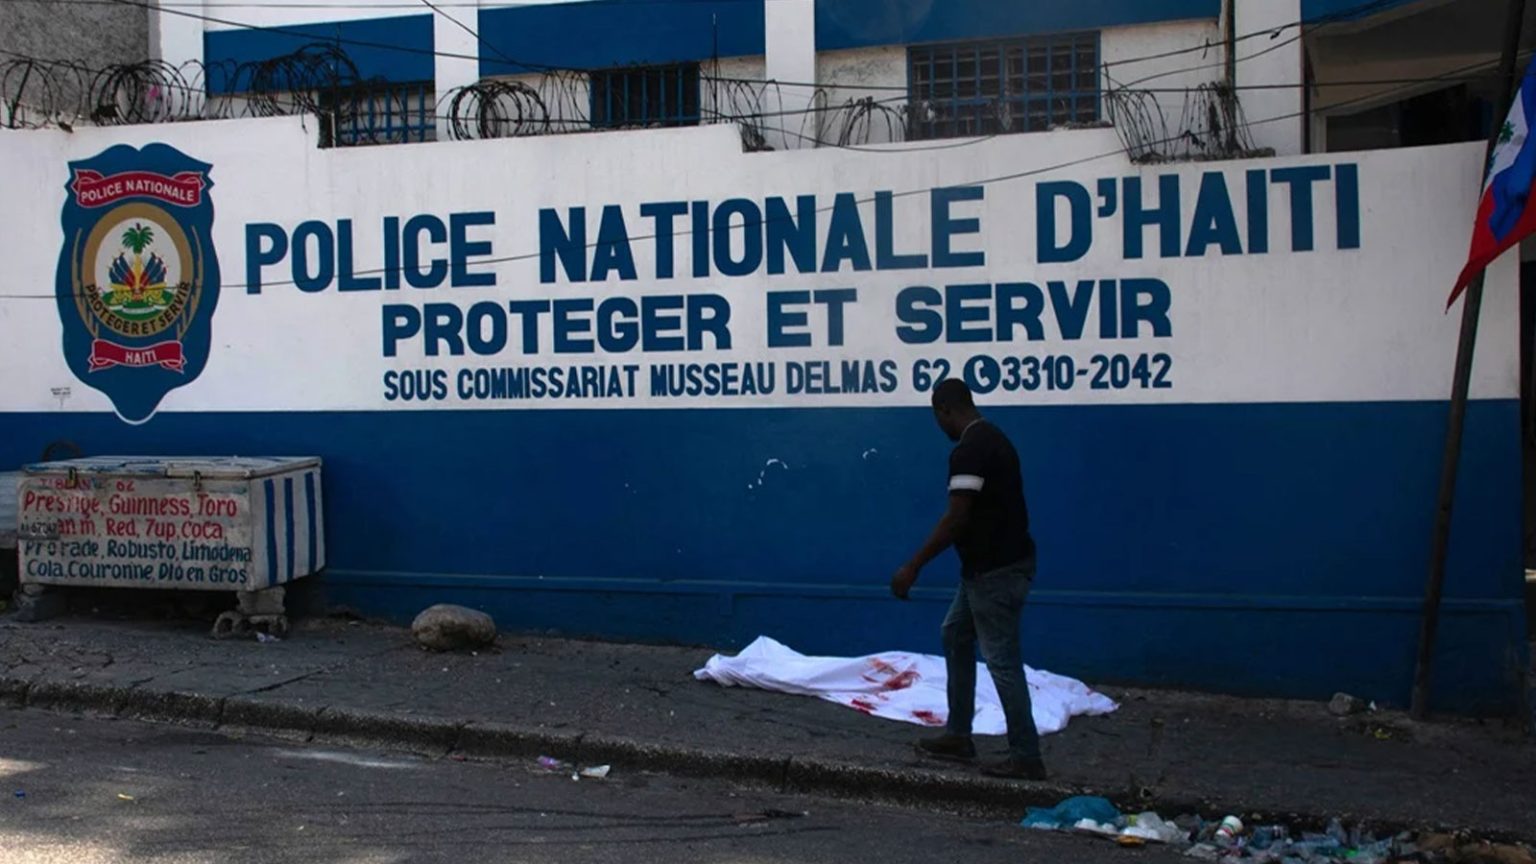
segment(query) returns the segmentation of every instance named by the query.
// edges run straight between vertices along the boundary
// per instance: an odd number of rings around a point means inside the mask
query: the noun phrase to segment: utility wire
[[[293,27],[315,25],[283,25],[267,27],[210,15],[193,12],[143,0],[26,0],[26,2],[48,4],[98,4],[131,6],[204,21],[230,27],[298,37],[312,40],[316,38],[313,33],[293,29]],[[1370,0],[1328,15],[1294,21],[1276,28],[1267,28],[1239,36],[1237,42],[1272,34],[1309,24],[1325,25],[1351,19],[1389,6],[1394,0]],[[412,54],[478,61],[480,57],[396,44],[383,43],[338,36],[324,40],[339,45],[353,45]],[[773,83],[786,87],[869,90],[886,89],[905,92],[908,88],[891,86],[876,87],[860,85],[818,84],[814,82],[772,81],[757,79],[713,78],[719,81],[736,81],[744,83]],[[1117,66],[1208,50],[1211,45],[1204,43],[1198,46],[1119,60],[1107,65]],[[512,59],[498,50],[506,63],[532,71],[572,71],[555,66]],[[1209,68],[1209,66],[1199,66],[1170,72],[1158,77]],[[478,34],[460,22],[454,22],[478,38]],[[708,3],[714,0],[678,0],[684,2]]]
[[[1047,174],[1124,155],[1124,147],[1053,164],[986,178],[944,184],[940,186],[926,186],[890,193],[893,199],[929,194],[936,189],[963,186],[990,186]],[[475,267],[538,260],[542,253],[535,252],[485,258],[472,262]],[[1307,115],[1305,110],[1249,122],[1250,127],[1294,119]],[[0,299],[57,299],[57,293],[44,294],[0,294]],[[392,268],[380,267],[353,271],[357,275],[378,275],[390,272]],[[296,284],[296,279],[264,281],[262,287],[278,287]],[[652,233],[628,237],[631,242],[660,239],[660,235]],[[691,236],[693,232],[691,228],[672,231],[671,238]],[[1172,143],[1182,138],[1183,134],[1148,143],[1153,145]],[[1345,107],[1354,102],[1377,98],[1383,94],[1369,94],[1369,96],[1341,103],[1339,107]],[[242,289],[250,286],[246,283],[221,284],[221,289]],[[897,145],[889,149],[874,151],[887,154],[900,154],[906,151]],[[876,201],[875,196],[856,198],[856,205],[865,205]],[[779,220],[761,219],[749,227],[755,229]],[[815,209],[816,214],[829,213],[835,205],[829,205]],[[1484,64],[1474,64],[1448,74],[1457,74]],[[585,245],[588,250],[598,247],[601,243],[594,241]],[[966,142],[962,146],[974,146],[982,141]]]

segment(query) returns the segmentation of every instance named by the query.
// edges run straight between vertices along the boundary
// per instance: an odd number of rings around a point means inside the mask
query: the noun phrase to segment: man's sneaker
[[[987,763],[981,767],[982,773],[988,776],[1009,779],[1037,781],[1044,781],[1049,778],[1043,761],[1039,759],[1019,759],[1010,757],[1000,761]]]
[[[920,753],[929,757],[951,761],[969,762],[975,758],[976,750],[971,737],[948,734],[922,739],[917,742],[917,748]]]

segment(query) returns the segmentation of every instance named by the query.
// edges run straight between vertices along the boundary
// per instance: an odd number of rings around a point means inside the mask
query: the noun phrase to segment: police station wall
[[[830,149],[746,154],[729,126],[319,151],[312,119],[278,118],[150,127],[0,133],[5,235],[22,254],[0,301],[0,342],[11,345],[0,390],[0,467],[33,460],[50,440],[71,439],[89,453],[318,455],[323,456],[330,598],[399,619],[444,598],[488,608],[504,626],[606,637],[739,645],[764,632],[808,651],[937,650],[937,623],[956,577],[952,560],[935,563],[909,605],[889,600],[884,585],[943,505],[946,444],[924,406],[934,381],[963,375],[1020,449],[1042,561],[1025,626],[1030,662],[1086,678],[1285,696],[1323,696],[1340,689],[1401,702],[1409,682],[1459,313],[1445,314],[1445,295],[1464,258],[1482,155],[1477,145],[1175,166],[1132,166],[1111,130],[1060,132],[866,152]],[[1505,260],[1490,270],[1457,507],[1436,697],[1464,711],[1510,708],[1522,647],[1515,267]]]

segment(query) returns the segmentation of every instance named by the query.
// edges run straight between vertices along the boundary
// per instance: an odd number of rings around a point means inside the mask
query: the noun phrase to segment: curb
[[[807,794],[1017,821],[1030,806],[1050,807],[1073,795],[1100,794],[1128,811],[1155,810],[1162,813],[1249,814],[1256,809],[1236,800],[1192,797],[1154,789],[1086,789],[1059,783],[1022,783],[943,771],[901,770],[806,756],[774,757],[642,741],[620,737],[406,715],[310,707],[247,698],[57,682],[37,682],[0,676],[0,707],[35,709],[258,734],[283,740],[400,751],[437,758],[453,754],[469,758],[530,760],[542,754],[578,764],[610,763],[632,771],[650,771],[684,777],[719,779],[772,788],[784,793]],[[1474,830],[1485,839],[1501,842],[1536,842],[1536,835],[1366,816],[1296,809],[1281,813],[1269,807],[1264,818],[1308,830],[1320,830],[1331,818],[1366,819],[1377,832]]]

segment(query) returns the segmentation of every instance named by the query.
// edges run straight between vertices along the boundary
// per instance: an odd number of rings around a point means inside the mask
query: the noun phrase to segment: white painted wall
[[[783,119],[805,114],[812,105],[816,95],[817,59],[815,41],[815,0],[765,0],[765,78],[778,83],[772,90],[772,112],[781,114]],[[815,144],[814,140],[780,131],[774,134],[770,142],[778,149],[794,149]]]
[[[224,282],[213,319],[214,347],[203,376],[170,394],[164,410],[383,410],[482,407],[530,410],[548,402],[389,402],[381,383],[390,370],[469,370],[534,365],[892,359],[903,372],[893,392],[673,399],[563,400],[558,407],[920,405],[927,400],[908,374],[919,361],[943,358],[958,370],[977,354],[1005,358],[1071,355],[1086,369],[1095,353],[1169,356],[1173,386],[1165,389],[1075,387],[992,393],[989,404],[1145,404],[1416,400],[1444,398],[1459,324],[1443,302],[1464,257],[1482,160],[1480,144],[1178,166],[1132,167],[1107,129],[1002,136],[943,151],[899,145],[880,155],[835,149],[743,154],[736,131],[724,126],[505,140],[317,150],[300,117],[268,120],[0,133],[0,199],[0,230],[28,254],[0,292],[0,344],[11,345],[0,411],[61,410],[49,388],[72,385],[78,395],[62,410],[105,410],[106,400],[70,373],[62,355],[60,309],[52,297],[58,250],[65,247],[59,213],[71,160],[91,158],[114,144],[166,143],[210,164],[216,217],[212,235]],[[638,208],[645,202],[750,200],[814,193],[821,208],[843,191],[858,197],[863,231],[874,253],[877,189],[919,194],[895,200],[891,228],[896,253],[931,251],[928,189],[984,183],[985,199],[956,205],[955,216],[979,219],[979,233],[956,236],[956,249],[985,252],[985,263],[949,269],[768,273],[695,278],[688,236],[674,237],[676,277],[656,277],[656,244]],[[1156,229],[1147,229],[1149,255],[1129,258],[1123,245],[1122,212],[1092,218],[1094,241],[1079,260],[1049,263],[1038,256],[1036,199],[1042,183],[1069,180],[1096,190],[1100,181],[1176,176],[1181,187],[1180,224],[1195,223],[1196,191],[1212,171],[1224,178],[1239,226],[1247,226],[1246,172],[1294,166],[1356,164],[1360,180],[1361,246],[1338,248],[1333,186],[1315,189],[1315,251],[1291,251],[1290,200],[1283,184],[1270,184],[1268,253],[1159,257]],[[505,305],[509,300],[644,297],[716,292],[731,302],[733,347],[687,352],[554,355],[549,316],[542,318],[542,350],[524,354],[516,340],[494,356],[427,354],[418,339],[385,358],[379,342],[385,304]],[[351,221],[357,270],[382,264],[384,218],[491,210],[496,224],[469,229],[469,239],[492,244],[471,258],[470,271],[495,274],[494,286],[306,293],[290,284],[292,260],[267,267],[261,293],[246,290],[248,224]],[[917,345],[896,339],[898,294],[907,287],[1060,281],[1068,292],[1082,280],[1162,279],[1170,288],[1170,333],[1104,340],[1097,292],[1081,339],[1066,335],[1048,310],[1039,339]],[[638,279],[577,282],[540,280],[540,210],[588,206],[590,231],[603,205],[616,205],[628,222]],[[843,346],[767,348],[764,299],[773,290],[857,289]],[[1477,398],[1511,398],[1517,391],[1514,255],[1492,270],[1473,384]],[[819,219],[817,249],[825,249],[829,216]],[[1045,173],[1019,179],[1024,165]]]
[[[479,31],[479,12],[477,8],[445,9],[446,14],[437,14],[433,16],[435,58],[434,63],[435,90],[439,107],[437,111],[437,131],[440,141],[450,136],[448,111],[442,101],[457,88],[473,84],[479,80],[479,57],[484,49],[476,35]]]
[[[1106,89],[1116,87],[1168,90],[1183,90],[1220,80],[1223,74],[1222,37],[1220,25],[1213,21],[1183,21],[1104,29],[1101,33],[1100,49]],[[1174,94],[1158,94],[1175,112],[1182,107],[1182,95]],[[1173,52],[1186,52],[1162,57]]]
[[[208,30],[237,29],[242,26],[270,27],[428,14],[432,12],[423,4],[412,4],[398,0],[348,0],[344,3],[331,4],[318,2],[309,7],[298,4],[266,4],[256,0],[249,0],[249,4],[237,6],[220,6],[209,11],[209,15],[232,23],[207,22]],[[462,19],[464,13],[481,8],[488,9],[528,4],[524,2],[496,2],[492,0],[434,0],[434,4],[447,13]],[[584,0],[538,0],[545,4],[588,1]]]
[[[1256,146],[1273,148],[1280,156],[1304,152],[1304,44],[1300,30],[1290,25],[1302,19],[1301,0],[1237,0],[1235,4],[1237,37],[1269,31],[1278,32],[1278,36],[1245,39],[1236,46],[1236,80]],[[1269,89],[1243,89],[1253,85],[1285,85]]]
[[[873,48],[820,52],[817,57],[818,80],[823,90],[817,122],[820,140],[834,145],[840,143],[845,129],[851,134],[847,144],[876,144],[903,140],[904,110],[908,99],[907,50],[905,46],[881,46]]]
[[[202,0],[188,0],[161,8],[158,0],[154,0],[157,7],[150,11],[149,34],[151,56],[179,68],[191,63],[201,63],[204,54],[203,38],[205,23],[199,16],[207,15],[209,11]]]
[[[775,85],[730,82],[705,86],[704,106],[734,115],[754,108],[766,115],[761,123],[770,147],[781,150],[839,142],[846,131],[848,143],[882,143],[903,138],[907,69],[905,45],[819,53],[814,50],[814,0],[767,0],[764,5],[768,50],[765,57],[722,60],[720,76],[754,81],[775,80]],[[1108,28],[1101,34],[1101,62],[1106,65],[1104,85],[1158,89],[1156,127],[1172,137],[1184,131],[1188,109],[1187,90],[1223,77],[1222,28],[1210,20]],[[445,0],[434,20],[439,136],[447,137],[449,102],[455,89],[478,81],[478,56],[487,50],[469,30],[479,31],[479,9],[507,5],[486,0]],[[396,0],[361,0],[342,6],[315,8],[269,5],[179,9],[253,26],[278,26],[414,14],[429,10],[403,6]],[[556,130],[584,128],[587,99],[583,81],[532,75],[519,78],[540,92]],[[202,58],[203,21],[161,9],[155,16],[152,29],[159,56],[175,64]],[[1277,81],[1299,56],[1298,50],[1270,52],[1240,64],[1243,81]],[[1244,93],[1249,120],[1262,121],[1299,103],[1299,92],[1275,94]],[[1299,152],[1300,120],[1255,125],[1255,137],[1285,153]],[[1240,4],[1239,32],[1286,16],[1272,7],[1296,5],[1300,0],[1269,0]],[[235,24],[207,23],[208,30],[227,29]],[[1152,60],[1142,58],[1177,51],[1187,52]],[[817,89],[785,82],[817,82]],[[1270,47],[1256,39],[1254,53]]]
[[[734,118],[747,118],[773,149],[786,149],[796,139],[783,133],[785,119],[781,88],[764,83],[767,76],[765,56],[723,58],[716,64],[706,62],[700,66],[705,79],[701,81],[700,105],[704,123],[732,123]]]

